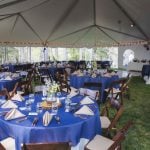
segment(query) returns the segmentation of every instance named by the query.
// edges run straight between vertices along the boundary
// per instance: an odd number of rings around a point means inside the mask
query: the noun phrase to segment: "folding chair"
[[[22,144],[21,146],[22,150],[71,150],[71,148],[68,142],[58,142],[56,143],[27,143],[29,144],[25,143],[27,144]]]
[[[128,121],[123,127],[122,129],[117,132],[117,134],[112,138],[114,139],[110,139],[100,135],[96,135],[85,147],[85,150],[121,150],[121,144],[124,140],[129,129],[132,125],[133,123],[130,121]]]

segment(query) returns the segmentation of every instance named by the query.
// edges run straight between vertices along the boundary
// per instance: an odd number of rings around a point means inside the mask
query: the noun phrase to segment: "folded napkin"
[[[16,93],[21,95],[25,93],[22,91],[16,91],[18,92]]]
[[[20,76],[18,75],[20,74],[14,73],[12,74],[12,78],[16,78]]]
[[[0,107],[3,108],[18,108],[18,107],[15,103],[10,100],[8,100]]]
[[[78,73],[78,76],[83,76],[83,73]]]
[[[107,73],[102,76],[106,77],[111,77],[111,74],[109,73]]]
[[[77,95],[78,93],[73,91],[72,90],[68,96],[71,98]]]
[[[86,93],[91,99],[95,99],[97,97],[98,91],[99,90],[94,90],[88,89],[87,88]]]
[[[84,95],[87,94],[87,89],[85,88],[80,88],[79,91],[80,95]]]
[[[10,120],[22,117],[26,116],[20,112],[20,111],[16,109],[12,109],[5,115],[4,119],[6,120]]]
[[[9,76],[8,76],[3,80],[11,80],[13,79]]]
[[[20,94],[16,94],[10,99],[18,101],[23,101],[24,99]]]
[[[91,78],[92,76],[92,78],[96,78],[96,74],[94,74],[96,73],[92,74]]]
[[[71,89],[71,91],[77,92],[79,90],[73,87],[70,87]]]
[[[48,111],[46,111],[43,116],[43,124],[44,126],[48,126],[51,121],[53,117]]]
[[[78,73],[79,72],[75,71],[71,74],[73,75],[77,75]]]
[[[81,114],[86,115],[94,115],[93,111],[86,105],[83,105],[85,106],[81,106],[83,107],[81,108],[77,111],[74,113],[77,115],[81,115],[79,114],[83,115]]]
[[[86,97],[82,99],[80,103],[83,105],[86,104],[93,104],[94,103],[90,98],[86,96]]]
[[[76,88],[72,87],[70,87],[72,92],[77,92],[78,90]],[[67,88],[64,88],[63,91],[67,92]]]
[[[112,77],[113,76],[117,74],[116,73],[114,71],[110,73]]]

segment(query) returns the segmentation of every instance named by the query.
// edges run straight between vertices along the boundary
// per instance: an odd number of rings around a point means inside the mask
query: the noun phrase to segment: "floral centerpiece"
[[[41,105],[43,109],[52,109],[55,104],[56,107],[60,107],[61,105],[61,103],[57,94],[59,93],[56,93],[60,91],[59,85],[54,81],[52,83],[51,80],[47,79],[45,79],[45,86],[46,84],[45,88],[46,96],[45,102],[44,100]]]
[[[56,98],[56,94],[59,90],[60,91],[59,85],[54,81],[52,83],[51,80],[46,79],[45,82],[47,90],[47,97],[52,100],[52,98],[53,100],[55,96]]]

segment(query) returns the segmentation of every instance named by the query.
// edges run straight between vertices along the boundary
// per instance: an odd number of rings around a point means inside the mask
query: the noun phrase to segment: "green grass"
[[[150,150],[150,85],[146,85],[142,78],[138,77],[133,77],[129,85],[130,91],[130,99],[125,99],[124,103],[125,109],[125,110],[120,120],[119,121],[119,125],[120,127],[124,125],[128,120],[132,120],[134,123],[133,127],[131,128],[127,134],[125,141],[123,143],[123,150]]]

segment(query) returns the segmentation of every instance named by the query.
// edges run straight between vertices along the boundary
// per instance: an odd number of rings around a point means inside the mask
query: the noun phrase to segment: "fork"
[[[38,119],[39,118],[35,117],[32,123],[32,126],[35,126],[37,124],[38,120]]]

